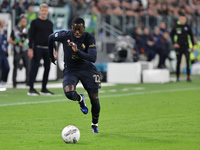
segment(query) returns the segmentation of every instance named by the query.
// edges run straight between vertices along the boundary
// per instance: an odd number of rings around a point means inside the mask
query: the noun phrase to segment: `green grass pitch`
[[[118,84],[114,86],[106,86],[101,88],[99,96],[101,107],[101,111],[99,123],[100,134],[92,134],[90,126],[91,122],[90,102],[84,89],[80,88],[77,89],[78,93],[83,93],[86,97],[86,102],[89,108],[89,112],[86,116],[81,112],[77,102],[67,100],[64,95],[62,89],[50,89],[57,95],[53,96],[42,96],[32,97],[26,95],[28,89],[9,89],[4,92],[0,92],[0,149],[3,150],[89,150],[200,150],[200,79],[198,76],[190,83],[183,81],[179,83],[172,82],[164,84]],[[62,129],[68,125],[73,125],[78,127],[81,133],[80,140],[75,144],[67,144],[62,141],[61,134]]]

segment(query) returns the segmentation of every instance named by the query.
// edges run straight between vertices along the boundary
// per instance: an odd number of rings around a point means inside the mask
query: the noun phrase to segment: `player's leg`
[[[65,86],[63,90],[64,90],[64,92],[67,98],[74,101],[78,101],[80,106],[81,111],[85,114],[89,113],[88,112],[88,107],[86,106],[85,99],[83,94],[78,94],[75,90],[75,86],[73,85],[68,85],[66,86]]]
[[[179,81],[180,71],[180,66],[182,54],[179,48],[178,50],[177,48],[176,52],[177,62],[176,71],[177,83]]]
[[[41,54],[41,50],[37,48],[35,48],[34,51],[34,55],[32,59],[31,60],[30,70],[29,75],[29,84],[30,88],[28,93],[26,94],[31,95],[39,95],[39,94],[34,88],[34,84],[38,70],[40,64]]]
[[[67,98],[74,101],[78,101],[80,106],[81,111],[85,114],[86,114],[88,113],[88,109],[85,103],[84,95],[82,94],[78,94],[76,91],[76,86],[79,80],[79,79],[76,74],[76,73],[68,71],[67,69],[64,70],[63,79],[63,89],[65,94]]]
[[[187,81],[191,82],[189,81],[191,81],[190,76],[190,64],[191,66],[190,61],[190,52],[188,47],[187,50],[186,48],[184,52],[186,60],[187,76]]]
[[[80,79],[84,87],[88,93],[91,103],[92,121],[92,132],[95,133],[99,133],[98,127],[98,123],[99,117],[100,107],[98,95],[98,89],[101,88],[100,74],[94,66],[90,66],[80,73],[79,71]]]
[[[50,58],[49,60],[50,56],[49,51],[48,49],[41,49],[43,52],[42,57],[44,61],[44,71],[42,83],[42,88],[40,94],[45,95],[51,95],[55,94],[51,92],[47,89],[46,85],[47,86],[48,79],[50,68]]]
[[[95,133],[99,133],[98,126],[99,117],[100,111],[100,105],[98,95],[98,89],[92,89],[94,90],[90,90],[87,92],[96,91],[94,92],[96,93],[92,94],[93,92],[90,94],[89,95],[90,100],[91,104],[92,121],[91,128],[92,126],[92,132]]]
[[[81,97],[78,95],[80,94],[76,94],[78,93],[75,91],[75,86],[73,85],[66,85],[63,90],[64,90],[65,96],[69,99],[75,101],[80,101]]]

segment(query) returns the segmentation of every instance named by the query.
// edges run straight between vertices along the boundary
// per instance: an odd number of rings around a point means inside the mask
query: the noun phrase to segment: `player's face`
[[[41,7],[39,12],[41,20],[42,19],[46,19],[48,15],[49,11],[48,12],[48,8],[44,7]]]
[[[82,24],[72,24],[72,30],[74,37],[79,38],[81,38],[84,32],[85,28],[86,27]]]

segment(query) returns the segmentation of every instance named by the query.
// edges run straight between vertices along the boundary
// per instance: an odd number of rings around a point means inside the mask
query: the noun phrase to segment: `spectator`
[[[10,0],[4,0],[1,5],[1,11],[4,12],[11,13],[12,8],[10,2]]]
[[[135,38],[136,45],[139,50],[139,54],[143,55],[145,60],[146,58],[146,54],[144,48],[144,42],[142,38],[142,29],[139,27],[138,26],[135,30],[135,34],[133,36],[134,40]]]
[[[160,22],[160,32],[163,36],[163,33],[168,32],[168,30],[166,26],[166,23],[164,22]]]
[[[161,35],[159,27],[155,27],[154,30],[153,35],[152,33],[150,39],[154,44],[153,48],[158,54],[159,52],[160,45],[159,44],[161,43],[157,42],[162,38],[162,33]]]
[[[10,68],[9,63],[7,58],[8,54],[8,49],[7,51],[8,46],[8,42],[6,36],[5,37],[4,33],[1,32],[3,28],[3,26],[1,22],[3,21],[1,19],[0,22],[0,69],[1,73],[0,78],[1,76],[0,80],[1,84],[5,84],[7,81],[8,75]]]
[[[21,16],[20,20],[19,25],[18,25],[14,27],[10,36],[9,42],[14,45],[14,58],[13,65],[14,63],[13,78],[13,87],[16,88],[17,83],[16,79],[17,75],[17,69],[20,68],[20,61],[22,58],[23,62],[23,66],[25,67],[26,71],[26,85],[28,85],[29,81],[29,61],[30,61],[28,57],[27,58],[28,48],[28,33],[27,22],[27,18],[25,16]]]
[[[170,45],[169,34],[168,32],[164,32],[163,35],[163,37],[159,40],[157,41],[157,45],[160,45],[158,52],[159,56],[159,61],[158,68],[166,68],[165,61],[168,57],[169,58],[170,49]]]
[[[30,6],[38,6],[40,5],[36,2],[34,1],[36,0],[30,0],[29,5]]]
[[[28,8],[27,17],[28,21],[28,25],[27,26],[29,30],[31,22],[31,21],[37,18],[37,13],[33,11],[33,5],[30,5]]]
[[[144,49],[147,56],[147,61],[150,61],[155,58],[156,53],[157,52],[153,50],[153,48],[154,42],[150,40],[150,33],[149,28],[145,27],[143,31],[142,39],[143,41],[143,49]]]
[[[28,0],[25,0],[23,3],[23,5],[25,8],[27,10],[29,6],[30,5]]]
[[[18,2],[14,3],[13,7],[11,8],[15,9],[16,15],[15,24],[16,26],[19,22],[21,13],[22,14],[25,14],[26,8],[24,5],[24,1],[22,0],[18,0]]]

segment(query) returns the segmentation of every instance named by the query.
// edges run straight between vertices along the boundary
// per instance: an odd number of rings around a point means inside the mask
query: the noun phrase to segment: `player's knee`
[[[89,94],[90,101],[91,100],[97,100],[98,98],[98,93],[94,93],[96,94]]]
[[[73,101],[77,100],[78,95],[76,91],[67,91],[69,92],[65,92],[66,97],[71,100],[75,100]]]

